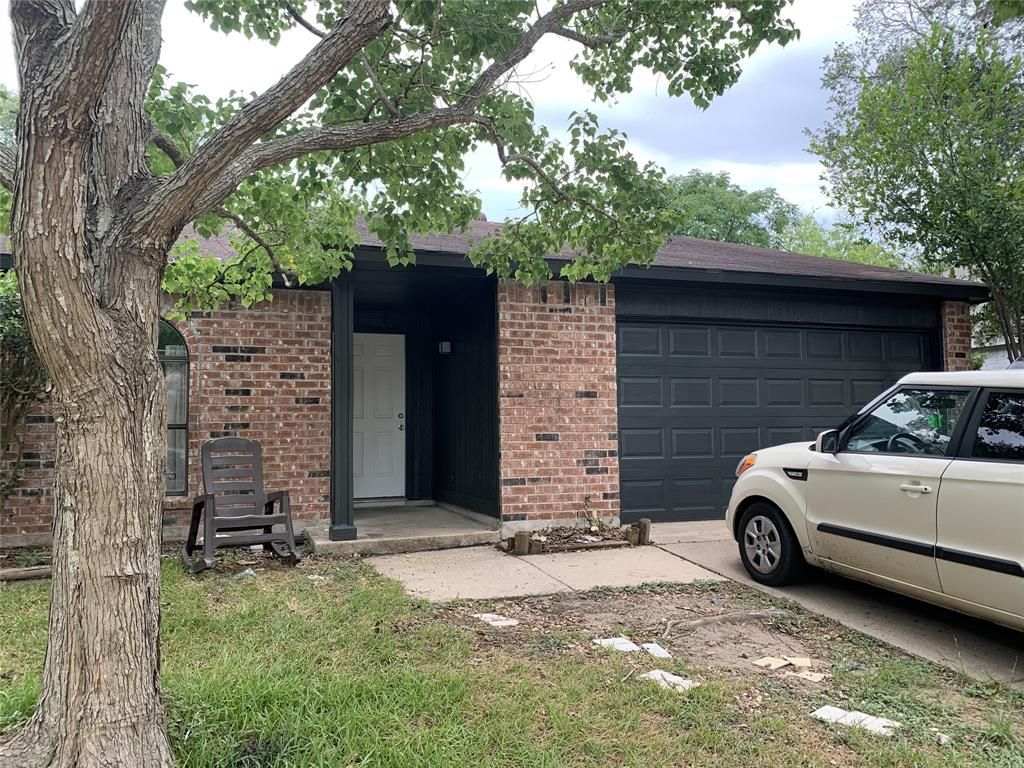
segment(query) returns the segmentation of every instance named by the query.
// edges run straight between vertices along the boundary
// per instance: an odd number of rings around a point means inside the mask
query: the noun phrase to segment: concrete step
[[[494,544],[500,540],[499,532],[495,530],[478,530],[427,535],[372,538],[359,538],[348,541],[329,541],[326,529],[307,527],[306,531],[315,554],[347,554],[374,555],[401,554],[414,552]]]

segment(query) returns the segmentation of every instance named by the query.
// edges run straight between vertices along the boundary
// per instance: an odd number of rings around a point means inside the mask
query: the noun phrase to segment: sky
[[[800,39],[785,46],[764,46],[745,62],[740,81],[703,111],[686,98],[668,98],[664,84],[646,72],[634,77],[634,90],[611,106],[594,104],[586,88],[566,66],[578,44],[559,38],[544,41],[519,69],[522,90],[534,101],[538,118],[557,134],[573,110],[588,108],[598,113],[602,125],[627,133],[630,151],[641,161],[653,160],[671,173],[684,173],[692,168],[729,172],[734,182],[749,190],[774,186],[785,198],[825,220],[835,216],[820,188],[820,165],[808,152],[804,129],[820,127],[826,118],[826,95],[820,88],[820,62],[838,41],[852,40],[854,0],[796,0],[786,13],[801,31]],[[198,91],[215,98],[231,91],[260,91],[270,86],[314,44],[314,37],[302,29],[291,30],[277,46],[211,31],[199,17],[186,11],[181,0],[169,0],[165,17],[161,61],[176,79],[196,85]],[[479,191],[487,218],[498,221],[516,213],[521,189],[500,179],[500,167],[491,149],[482,149],[467,160],[466,185]],[[0,0],[0,83],[13,88],[17,85],[7,0]]]

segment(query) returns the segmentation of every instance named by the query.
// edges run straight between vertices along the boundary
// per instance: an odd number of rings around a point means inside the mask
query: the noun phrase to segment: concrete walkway
[[[805,583],[780,589],[763,586],[750,579],[740,562],[736,542],[730,538],[721,521],[710,523],[673,523],[652,525],[652,539],[661,549],[740,583],[773,595],[792,600],[806,608],[914,655],[982,680],[996,680],[1024,687],[1024,634],[851,580],[813,570]]]
[[[464,549],[414,553],[370,558],[368,562],[385,575],[402,582],[410,593],[437,602],[459,599],[489,599],[585,590],[600,586],[621,587],[663,581],[688,583],[699,580],[722,581],[723,577],[655,547],[629,548],[520,557],[509,556],[492,547],[473,547]]]

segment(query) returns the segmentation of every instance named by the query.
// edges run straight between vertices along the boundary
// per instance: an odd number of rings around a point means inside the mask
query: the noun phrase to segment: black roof
[[[938,275],[902,270],[752,246],[673,235],[665,243],[650,266],[629,265],[620,271],[619,278],[728,283],[743,285],[783,286],[921,294],[979,302],[987,300],[989,290],[981,283]],[[464,258],[473,244],[502,229],[502,223],[477,220],[462,232],[411,236],[412,245],[421,256],[417,259],[422,263],[470,266]],[[229,258],[235,254],[226,231],[220,236],[201,241],[201,249],[222,259]],[[357,227],[363,249],[374,251],[382,247],[382,242],[361,223]],[[7,238],[0,239],[0,251],[9,251]],[[557,263],[567,260],[568,256],[559,254],[550,260]],[[193,233],[187,230],[183,237],[191,237]]]

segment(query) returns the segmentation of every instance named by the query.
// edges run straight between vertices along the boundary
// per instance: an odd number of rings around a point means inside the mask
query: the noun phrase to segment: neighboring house
[[[1004,370],[1009,366],[1010,362],[1005,342],[1002,338],[998,338],[989,343],[976,343],[972,349],[972,355],[981,357],[981,370]]]
[[[477,221],[469,233],[415,238],[417,266],[389,269],[375,237],[365,235],[352,272],[320,288],[274,289],[274,302],[196,314],[186,323],[162,326],[160,348],[169,388],[169,471],[165,521],[170,536],[180,532],[192,495],[201,492],[198,446],[208,438],[237,434],[263,441],[267,487],[291,489],[293,511],[300,522],[328,524],[332,539],[356,538],[352,502],[364,498],[434,499],[499,518],[503,532],[581,521],[587,511],[608,520],[689,520],[722,518],[738,458],[759,446],[812,438],[910,370],[967,369],[971,347],[969,306],[987,298],[984,287],[976,283],[732,244],[674,237],[663,247],[654,266],[625,268],[607,285],[554,280],[530,287],[495,281],[464,258],[471,241],[492,232],[500,225]],[[45,410],[29,416],[22,455],[27,471],[0,515],[0,534],[7,545],[46,541],[50,524],[54,428]],[[224,255],[227,241],[213,240],[205,247]]]

